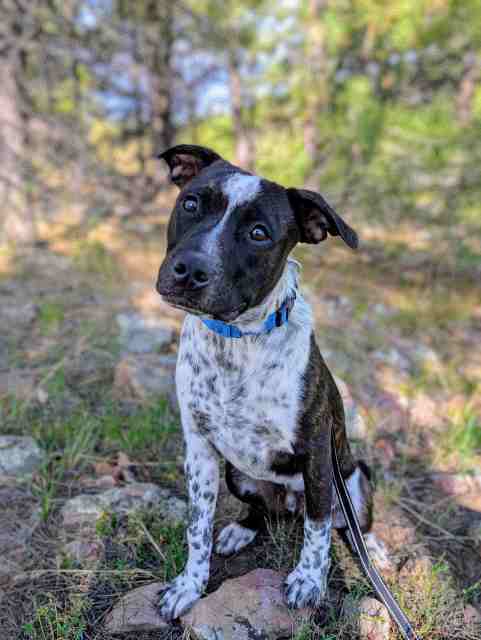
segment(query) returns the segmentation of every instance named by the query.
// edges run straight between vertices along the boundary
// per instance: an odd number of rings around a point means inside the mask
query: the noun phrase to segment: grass
[[[95,569],[82,570],[77,563],[56,560],[62,555],[57,513],[65,498],[84,490],[82,482],[93,479],[96,463],[116,461],[118,452],[124,452],[142,473],[141,479],[181,486],[178,460],[181,439],[178,421],[162,398],[144,406],[113,397],[111,389],[118,348],[114,318],[131,293],[124,285],[115,289],[125,266],[119,253],[94,240],[75,241],[73,268],[62,273],[63,283],[58,282],[54,270],[39,273],[18,263],[16,276],[10,266],[3,277],[21,280],[17,295],[36,296],[43,286],[46,295],[39,295],[37,320],[27,329],[12,327],[12,345],[8,357],[16,366],[30,368],[49,397],[43,405],[11,396],[0,401],[0,418],[3,432],[33,435],[47,453],[47,461],[33,479],[32,488],[39,502],[44,522],[37,533],[36,546],[49,546],[52,556],[42,555],[36,566],[52,570],[54,587],[33,582],[27,596],[18,588],[14,608],[24,607],[22,640],[80,640],[87,633],[97,640],[106,636],[92,626],[124,592],[150,580],[168,581],[181,571],[186,559],[185,526],[167,524],[153,511],[142,511],[125,517],[106,512],[97,523],[96,533],[104,540],[107,553]],[[376,385],[386,388],[368,356],[373,349],[389,350],[391,336],[433,347],[440,356],[440,371],[419,365],[403,377],[394,372],[392,389],[406,401],[422,393],[445,403],[454,392],[464,399],[462,411],[449,415],[440,403],[439,412],[451,419],[443,426],[422,432],[431,439],[421,440],[422,426],[390,432],[389,416],[374,407],[364,454],[377,465],[377,516],[382,519],[395,505],[398,513],[406,504],[425,520],[411,518],[417,533],[415,547],[398,550],[403,559],[412,557],[422,543],[439,562],[418,571],[402,571],[389,582],[424,640],[473,640],[480,636],[462,626],[462,608],[467,601],[479,607],[481,592],[478,574],[462,583],[454,582],[453,557],[466,551],[457,537],[454,506],[439,502],[427,486],[415,506],[409,494],[412,478],[422,483],[434,459],[449,458],[453,469],[476,468],[481,452],[481,431],[475,384],[456,370],[479,345],[474,340],[469,354],[464,331],[476,334],[480,308],[476,289],[462,284],[454,290],[451,281],[434,280],[430,272],[408,277],[394,267],[400,253],[395,246],[389,256],[392,268],[388,270],[356,261],[342,253],[324,254],[321,271],[317,254],[308,254],[303,280],[351,299],[354,316],[343,325],[322,320],[322,296],[316,297],[321,343],[346,357],[346,380],[351,379],[354,394],[365,388],[374,394]],[[342,611],[345,603],[372,593],[345,546],[335,539],[326,616],[303,625],[294,640],[345,640],[358,637],[358,632]],[[229,562],[219,564],[213,579],[218,586],[227,576],[240,575],[255,567],[267,566],[287,573],[296,563],[302,542],[302,524],[272,520],[264,537]],[[372,446],[380,433],[376,418],[381,418],[397,453],[389,472],[384,472]],[[151,249],[142,246],[148,268],[158,259],[158,246],[154,242]],[[371,301],[384,303],[389,313],[370,313]],[[152,273],[146,274],[145,290],[151,287]],[[57,295],[56,286],[64,286],[65,294]],[[70,394],[77,398],[74,406],[67,402]],[[88,576],[88,588],[79,587]],[[393,631],[390,640],[399,640]]]
[[[179,431],[178,422],[171,413],[165,400],[160,398],[147,407],[139,407],[132,413],[122,412],[121,405],[116,405],[114,401],[108,402],[100,414],[90,410],[84,405],[78,409],[65,419],[52,418],[47,411],[32,421],[30,414],[24,417],[25,426],[50,455],[57,456],[66,470],[81,466],[95,451],[108,454],[121,450],[130,455],[153,459],[162,451],[168,439]]]
[[[459,411],[453,416],[448,428],[443,435],[441,446],[444,455],[450,456],[459,461],[459,467],[463,469],[475,469],[479,467],[481,452],[481,418],[471,402],[468,402],[463,409]]]
[[[165,400],[159,399],[148,407],[141,407],[132,414],[122,414],[113,402],[108,404],[103,414],[97,415],[84,407],[65,419],[52,418],[48,411],[33,421],[29,413],[17,411],[14,404],[8,418],[8,422],[16,421],[17,429],[23,423],[22,431],[28,430],[47,453],[47,461],[35,476],[33,489],[41,504],[42,518],[47,521],[66,477],[72,479],[89,470],[93,461],[108,457],[121,451],[144,463],[150,461],[160,464],[167,441],[173,436],[179,434],[178,423],[169,410]],[[164,468],[168,474],[170,468],[167,464]]]
[[[26,637],[30,640],[83,640],[86,627],[86,623],[83,615],[88,606],[88,599],[76,597],[72,605],[65,610],[60,607],[56,598],[51,594],[47,594],[47,602],[43,605],[36,607],[34,618],[23,626],[23,631]]]
[[[441,561],[429,567],[427,563],[422,563],[412,571],[406,572],[399,583],[390,584],[399,603],[410,619],[414,621],[419,635],[424,639],[435,640],[447,637],[446,633],[451,633],[453,638],[463,637],[463,621],[462,604],[459,600],[452,577],[446,564]]]
[[[116,259],[103,243],[97,240],[86,240],[79,240],[73,251],[74,265],[81,271],[89,276],[100,277],[104,284],[112,282],[119,277],[120,269]]]
[[[481,453],[481,419],[469,405],[464,410],[459,418],[454,424],[450,435],[450,439],[453,447],[458,451],[461,456],[468,457]]]
[[[39,304],[38,315],[38,319],[41,331],[43,335],[47,335],[57,332],[65,318],[65,308],[62,302],[54,301],[46,301]]]
[[[174,524],[167,524],[154,513],[146,511],[137,514],[129,519],[128,532],[129,543],[135,547],[136,566],[141,567],[149,567],[161,560],[163,564],[157,569],[160,573],[160,580],[165,582],[171,580],[181,572],[187,560],[187,553],[185,527],[184,523]]]

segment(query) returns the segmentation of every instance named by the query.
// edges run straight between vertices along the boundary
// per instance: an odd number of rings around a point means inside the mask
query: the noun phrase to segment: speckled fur
[[[334,434],[339,460],[364,528],[370,524],[370,489],[365,473],[354,463],[346,436],[343,406],[337,387],[321,356],[314,338],[311,310],[298,288],[299,265],[287,257],[297,241],[320,242],[329,235],[339,235],[353,249],[357,244],[357,236],[317,193],[285,189],[240,171],[209,150],[183,144],[163,154],[182,190],[169,225],[169,249],[159,272],[157,288],[169,303],[222,319],[231,317],[229,309],[246,308],[233,316],[236,326],[245,331],[258,331],[264,320],[295,292],[296,301],[288,322],[266,334],[231,339],[220,336],[206,327],[199,316],[188,313],[183,326],[177,363],[176,382],[186,449],[185,469],[190,503],[190,518],[187,532],[189,552],[185,571],[161,591],[160,612],[167,619],[175,619],[198,599],[207,585],[213,541],[214,516],[219,482],[219,459],[226,458],[226,484],[236,497],[249,505],[249,514],[241,522],[228,524],[218,535],[216,550],[222,555],[236,552],[253,541],[269,511],[304,512],[304,542],[299,562],[284,582],[288,605],[295,607],[320,604],[326,592],[332,526],[346,526],[333,498],[331,455],[331,430]],[[209,286],[199,291],[182,291],[172,279],[172,260],[192,248],[205,250],[208,246]],[[251,220],[258,209],[260,218],[272,228],[275,241],[271,250],[254,254],[246,244],[245,255],[237,238],[244,238],[246,219]],[[186,218],[182,210],[183,193],[203,194],[208,187],[210,195],[201,199],[202,215],[197,219]],[[248,305],[236,307],[247,295],[251,299]]]
[[[187,455],[185,469],[191,503],[191,521],[188,529],[189,561],[183,574],[175,580],[173,589],[164,593],[160,612],[168,618],[175,618],[200,596],[208,581],[215,505],[218,486],[218,460],[221,455],[237,469],[236,480],[240,499],[257,504],[263,503],[266,513],[271,507],[260,485],[274,485],[284,490],[287,509],[304,489],[303,473],[283,475],[271,470],[272,461],[280,454],[295,455],[299,440],[299,421],[307,366],[311,348],[312,318],[310,309],[297,287],[298,264],[289,260],[283,276],[264,304],[248,312],[236,321],[236,325],[246,328],[258,325],[292,290],[297,290],[297,299],[289,323],[266,335],[239,340],[222,338],[208,329],[197,316],[186,316],[181,337],[176,377]],[[320,519],[305,517],[305,540],[299,564],[286,580],[286,596],[290,606],[299,607],[320,602],[325,593],[329,561],[331,519],[329,498],[327,510]],[[219,534],[216,551],[224,555],[238,551],[254,539],[257,532],[255,518],[251,517],[247,524],[229,525]],[[356,468],[352,476],[358,482],[359,472]],[[361,495],[358,490],[356,504],[362,504]],[[345,526],[338,515],[337,526]],[[332,494],[332,484],[326,490]]]

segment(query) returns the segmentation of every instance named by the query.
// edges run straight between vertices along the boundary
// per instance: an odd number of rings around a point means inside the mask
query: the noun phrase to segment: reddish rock
[[[140,631],[149,631],[161,629],[168,626],[168,623],[160,617],[157,610],[158,596],[160,589],[164,586],[163,583],[156,582],[140,587],[129,592],[119,600],[105,618],[105,628],[110,634]]]
[[[447,495],[453,497],[457,503],[472,510],[481,512],[481,473],[467,474],[462,474],[436,473],[431,476],[432,482]]]
[[[405,516],[401,509],[397,507],[391,507],[388,509],[381,509],[379,513],[376,509],[372,528],[372,532],[387,546],[390,552],[395,553],[404,553],[407,549],[416,543],[416,535],[415,528]]]
[[[386,438],[379,438],[375,443],[376,456],[384,467],[388,468],[396,456],[396,452],[394,446],[390,440]]]
[[[162,396],[168,399],[172,407],[176,410],[177,404],[175,390],[175,375],[176,355],[149,355],[130,356],[122,358],[116,367],[115,372],[114,387],[116,392],[123,397],[131,395],[144,401],[156,396]]]
[[[361,640],[388,640],[390,636],[391,620],[387,608],[380,602],[374,598],[370,597],[364,597],[357,601],[350,597],[346,597],[343,606],[343,613],[348,622],[351,629]]]
[[[102,556],[104,548],[103,543],[98,539],[94,539],[90,540],[86,539],[84,540],[75,540],[65,545],[63,549],[65,555],[79,564],[85,567],[90,567],[95,566]]]
[[[368,640],[386,640],[390,637],[391,621],[388,611],[384,604],[371,597],[363,597],[359,603],[359,634],[361,639]]]
[[[435,401],[434,399],[426,394],[418,393],[410,400],[409,409],[411,421],[416,424],[422,427],[430,427],[442,425],[442,417],[439,412],[440,407],[440,403]]]
[[[273,640],[282,637],[292,637],[310,615],[310,610],[291,611],[287,608],[282,591],[283,576],[275,571],[264,569],[258,569],[238,578],[225,581],[217,591],[200,600],[191,611],[181,617],[182,624],[195,633],[197,637],[209,640],[214,637],[221,637],[225,640],[248,640],[254,637],[260,637]]]
[[[428,576],[432,574],[433,564],[431,559],[427,556],[420,556],[416,558],[410,558],[401,569],[399,573],[399,578],[400,582],[411,582],[419,579],[420,583]]]

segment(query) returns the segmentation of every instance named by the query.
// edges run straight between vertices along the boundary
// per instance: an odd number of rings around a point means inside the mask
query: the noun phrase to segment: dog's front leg
[[[160,602],[159,607],[161,616],[167,620],[174,620],[187,610],[199,599],[207,584],[209,576],[210,558],[212,549],[214,517],[219,485],[219,463],[217,454],[209,442],[194,430],[189,430],[186,434],[186,452],[185,469],[189,498],[189,521],[187,530],[188,548],[188,558],[184,571],[160,592]]]
[[[310,606],[318,606],[325,596],[327,588],[327,579],[330,563],[329,554],[331,539],[332,471],[330,461],[330,429],[326,429],[328,435],[324,433],[309,443],[309,451],[303,471],[303,476],[305,488],[305,504],[304,541],[298,565],[288,576],[285,583],[286,598],[289,606],[299,608]]]

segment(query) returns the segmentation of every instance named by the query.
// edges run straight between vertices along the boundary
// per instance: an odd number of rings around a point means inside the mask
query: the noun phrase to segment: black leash
[[[337,455],[334,433],[333,430],[331,436],[334,483],[341,507],[352,538],[352,542],[359,557],[363,570],[370,581],[376,593],[384,604],[395,622],[402,636],[407,640],[420,640],[419,636],[415,633],[410,622],[397,603],[395,599],[371,561],[361,530],[360,525],[341,471]]]

